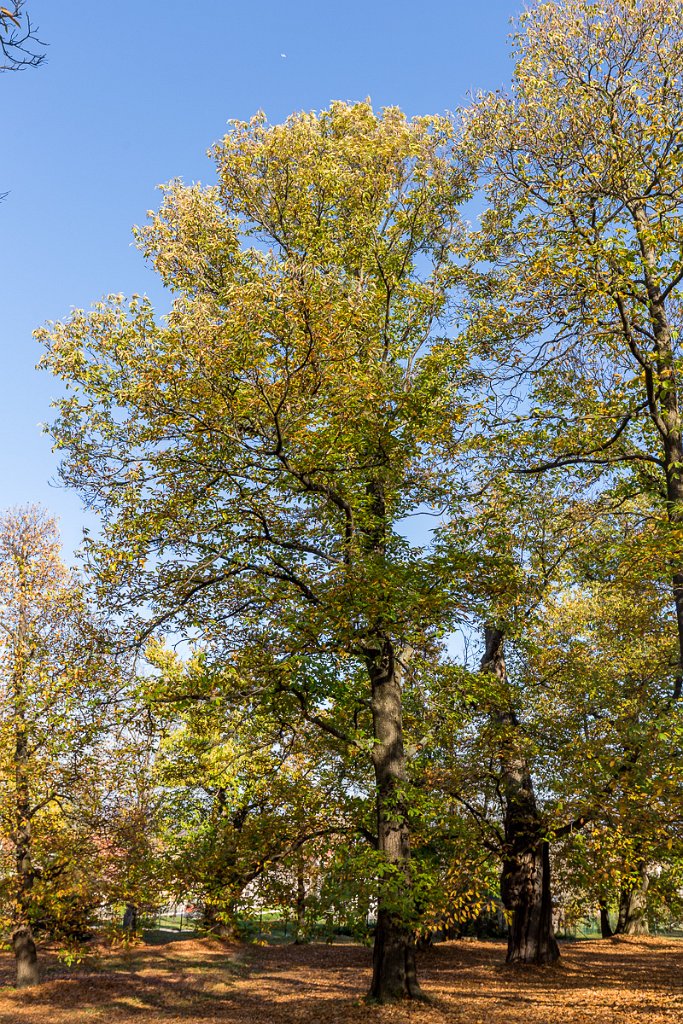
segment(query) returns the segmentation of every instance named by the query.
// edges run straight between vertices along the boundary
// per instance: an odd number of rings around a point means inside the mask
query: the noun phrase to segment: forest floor
[[[655,938],[624,938],[563,944],[560,964],[549,968],[505,967],[503,943],[468,940],[440,944],[420,957],[420,979],[433,1004],[368,1007],[363,1001],[370,977],[370,950],[354,945],[264,946],[236,946],[205,939],[176,941],[161,945],[141,945],[124,952],[98,948],[78,967],[67,969],[48,953],[44,958],[46,981],[39,987],[18,993],[11,988],[12,957],[0,953],[0,1024],[91,1024],[97,1022],[232,1024],[435,1024],[587,1024],[601,1019],[616,1024],[679,1024],[683,1019],[683,941]]]

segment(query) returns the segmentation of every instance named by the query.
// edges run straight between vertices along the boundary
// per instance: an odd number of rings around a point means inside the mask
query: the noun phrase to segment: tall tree
[[[408,120],[394,107],[376,115],[367,104],[336,103],[319,114],[295,114],[282,125],[269,126],[262,116],[237,124],[214,150],[219,184],[212,188],[167,185],[163,207],[138,234],[141,247],[176,298],[165,326],[157,323],[148,301],[113,299],[39,333],[48,350],[43,363],[70,386],[52,431],[65,457],[62,476],[102,512],[103,532],[89,547],[102,590],[117,606],[147,603],[154,620],[140,625],[140,636],[165,623],[196,630],[226,659],[247,648],[265,660],[281,685],[307,674],[309,691],[321,677],[346,679],[345,658],[363,669],[372,722],[380,849],[386,864],[376,932],[371,997],[383,1001],[418,996],[410,920],[410,833],[401,690],[411,654],[434,646],[457,591],[444,567],[404,539],[401,523],[432,507],[444,477],[453,477],[475,379],[465,347],[442,338],[461,243],[457,207],[468,195],[469,183],[454,155],[452,123],[436,116]]]
[[[667,795],[674,796],[681,781],[658,736],[665,736],[673,752],[680,748],[670,696],[662,682],[670,668],[675,625],[664,612],[658,566],[640,556],[641,522],[647,504],[641,499],[630,509],[622,499],[616,510],[610,495],[565,494],[561,472],[555,470],[529,481],[514,473],[499,476],[480,499],[468,538],[444,530],[444,544],[469,544],[478,554],[480,569],[472,581],[471,608],[483,622],[486,641],[479,676],[462,677],[451,690],[459,710],[449,718],[448,731],[456,739],[451,757],[442,753],[445,789],[459,798],[482,830],[482,843],[498,854],[502,862],[501,894],[510,919],[508,961],[552,962],[559,955],[551,921],[550,846],[558,839],[566,884],[573,837],[589,822],[594,836],[602,829],[619,831],[625,839],[641,837],[641,848],[650,851],[675,838],[675,818],[665,830],[661,779],[670,778]],[[582,905],[610,894],[609,873],[594,868],[590,897],[583,886]],[[628,867],[623,873],[628,885],[633,873]],[[570,888],[578,891],[575,871]],[[625,853],[635,845],[623,843]]]
[[[496,477],[479,498],[466,535],[447,526],[441,536],[445,545],[467,545],[480,568],[470,583],[472,622],[485,638],[478,676],[461,686],[462,724],[455,723],[454,790],[481,826],[484,842],[497,853],[501,860],[500,891],[509,920],[507,962],[552,963],[560,956],[553,930],[550,876],[550,816],[547,805],[548,783],[539,780],[539,768],[547,754],[539,742],[537,717],[531,714],[540,682],[526,668],[534,647],[536,624],[552,594],[563,586],[571,559],[578,555],[589,520],[599,514],[579,493],[569,501],[549,474],[530,483],[500,467]],[[476,748],[468,754],[468,742],[459,749],[461,733],[476,730]],[[506,651],[512,658],[513,671],[509,674]],[[458,762],[470,761],[464,773]]]
[[[679,0],[563,0],[537,3],[521,17],[515,40],[514,92],[484,96],[468,115],[468,137],[485,173],[490,204],[480,237],[492,270],[477,298],[476,330],[489,337],[509,376],[529,384],[508,436],[519,469],[536,473],[548,467],[589,466],[613,473],[628,468],[633,484],[659,498],[659,522],[650,528],[653,553],[665,552],[679,634],[679,657],[671,685],[674,699],[683,689],[683,428],[680,381],[683,256],[683,146],[683,3]]]

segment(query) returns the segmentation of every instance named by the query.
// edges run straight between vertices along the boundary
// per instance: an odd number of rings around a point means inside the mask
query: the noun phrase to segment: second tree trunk
[[[501,767],[500,785],[505,807],[503,863],[501,878],[501,896],[509,921],[507,962],[545,964],[555,962],[560,955],[552,924],[549,845],[544,837],[546,830],[537,808],[529,766],[526,759],[520,725],[513,706],[506,694],[508,684],[503,647],[504,631],[488,625],[485,631],[486,646],[480,670],[493,674],[502,686],[501,701],[494,716],[499,733],[498,761]]]
[[[372,707],[374,734],[373,760],[377,790],[378,848],[387,866],[386,875],[381,879],[373,956],[373,973],[369,998],[380,1003],[395,1002],[405,998],[424,999],[417,980],[415,961],[414,929],[410,919],[412,915],[410,870],[410,849],[406,786],[407,782],[406,761],[403,739],[401,677],[401,666],[391,644],[387,641],[379,656],[368,661],[372,690]]]

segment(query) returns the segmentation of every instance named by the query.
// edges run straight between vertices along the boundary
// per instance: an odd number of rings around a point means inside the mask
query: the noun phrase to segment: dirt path
[[[88,1024],[94,1022],[233,1024],[358,1024],[400,1022],[415,1024],[585,1024],[601,1021],[611,1024],[680,1024],[683,1020],[683,942],[660,939],[623,939],[565,944],[561,964],[552,968],[505,968],[502,944],[467,941],[440,945],[420,958],[421,981],[433,1000],[431,1007],[411,1006],[369,1008],[361,1001],[369,983],[370,951],[356,946],[325,946],[231,947],[204,939],[137,948],[127,955],[103,952],[71,972],[47,958],[47,982],[34,990],[18,993],[9,987],[12,963],[9,955],[0,954],[0,1024]]]

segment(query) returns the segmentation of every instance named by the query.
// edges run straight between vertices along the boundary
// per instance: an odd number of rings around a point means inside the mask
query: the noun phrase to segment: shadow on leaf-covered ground
[[[239,946],[198,939],[135,947],[129,951],[93,950],[79,967],[67,970],[49,953],[45,955],[45,984],[20,994],[11,988],[12,960],[8,954],[0,955],[0,1024],[88,1024],[92,1022],[195,1022],[201,1024],[365,1024],[369,1021],[420,1024],[442,1021],[464,1024],[585,1024],[601,1019],[627,1024],[676,1024],[683,1020],[683,943],[673,939],[623,939],[564,944],[561,963],[549,968],[505,967],[503,943],[467,941],[440,944],[420,957],[421,982],[433,1001],[431,1006],[367,1007],[362,1000],[369,984],[371,951],[359,946]]]

